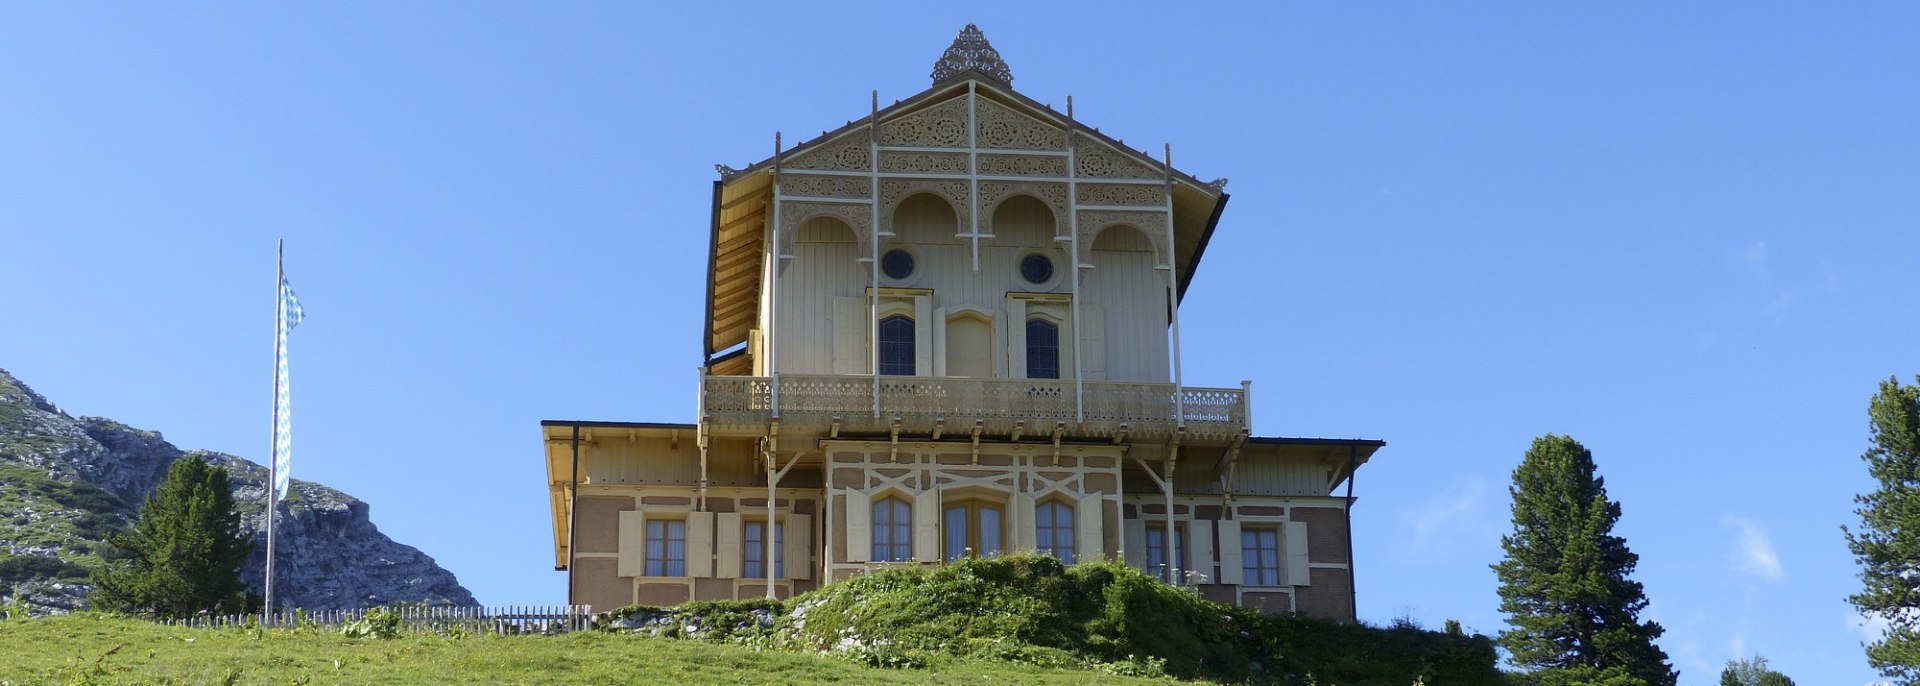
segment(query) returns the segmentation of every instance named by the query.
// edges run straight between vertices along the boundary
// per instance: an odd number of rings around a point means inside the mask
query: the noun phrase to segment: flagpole
[[[286,300],[284,292],[284,239],[280,239],[278,243],[275,287],[276,297],[274,380],[274,396],[270,450],[268,456],[270,474],[267,484],[268,496],[266,504],[267,530],[267,541],[264,590],[263,625],[270,625],[274,606],[275,548],[275,524],[278,495],[277,451],[280,427],[280,380],[279,367],[283,355],[281,329],[284,325]]]

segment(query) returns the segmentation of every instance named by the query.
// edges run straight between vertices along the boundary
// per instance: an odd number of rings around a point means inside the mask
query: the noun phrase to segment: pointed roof
[[[1177,299],[1183,299],[1227,202],[1226,179],[1202,181],[1092,127],[1012,89],[1010,71],[976,26],[969,24],[935,65],[932,87],[772,156],[741,168],[718,164],[713,192],[712,240],[710,244],[705,349],[708,365],[744,365],[743,349],[758,312],[760,268],[774,166],[778,160],[794,160],[836,145],[846,145],[865,132],[973,93],[1026,117],[1060,128],[1140,169],[1162,170],[1171,177],[1175,215],[1173,249],[1178,280]],[[860,143],[856,154],[865,155],[865,143]],[[718,374],[745,374],[739,371],[723,371]],[[989,152],[1019,153],[1012,149]]]
[[[936,62],[930,76],[935,85],[967,70],[977,71],[1010,87],[1013,79],[1009,67],[975,24],[969,23],[961,30],[952,44]]]

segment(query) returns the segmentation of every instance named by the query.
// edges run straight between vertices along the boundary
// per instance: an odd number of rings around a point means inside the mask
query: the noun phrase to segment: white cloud
[[[1759,577],[1776,583],[1784,578],[1784,572],[1780,558],[1765,529],[1754,521],[1729,515],[1725,522],[1739,531],[1729,563],[1734,571]]]
[[[1849,630],[1861,636],[1864,641],[1871,642],[1877,641],[1884,637],[1889,628],[1890,623],[1884,616],[1876,614],[1866,614],[1858,612],[1849,612],[1846,617],[1846,625]]]
[[[1486,482],[1478,476],[1454,482],[1445,492],[1437,493],[1419,506],[1400,512],[1401,527],[1410,530],[1414,550],[1421,552],[1428,552],[1443,547],[1461,533],[1476,534],[1487,487]]]

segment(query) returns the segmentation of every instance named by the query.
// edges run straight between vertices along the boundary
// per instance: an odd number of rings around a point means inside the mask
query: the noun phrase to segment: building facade
[[[567,571],[570,602],[596,607],[787,595],[889,566],[931,564],[960,557],[1036,551],[1073,561],[1115,557],[1224,603],[1348,620],[1355,616],[1349,520],[1353,473],[1385,444],[1376,440],[1255,437],[1251,430],[1251,385],[1192,387],[1181,377],[1178,305],[1227,202],[1224,180],[1203,182],[1073,119],[1012,90],[1012,72],[971,24],[935,64],[932,87],[833,131],[739,170],[722,166],[714,188],[704,361],[699,380],[697,422],[689,424],[553,420],[542,422],[557,569]]]

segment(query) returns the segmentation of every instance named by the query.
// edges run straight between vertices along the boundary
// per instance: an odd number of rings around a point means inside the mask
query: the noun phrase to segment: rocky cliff
[[[248,526],[256,531],[254,552],[242,574],[257,591],[263,583],[267,468],[234,456],[202,451],[182,452],[159,435],[98,417],[72,418],[6,372],[0,369],[0,604],[18,598],[47,611],[72,610],[84,604],[87,571],[114,553],[104,540],[108,532],[126,525],[177,458],[195,453],[228,470],[235,488],[234,498]],[[281,504],[276,533],[278,554],[276,596],[290,606],[327,610],[399,602],[474,604],[473,596],[425,553],[384,536],[370,520],[367,503],[320,484],[295,479]]]

